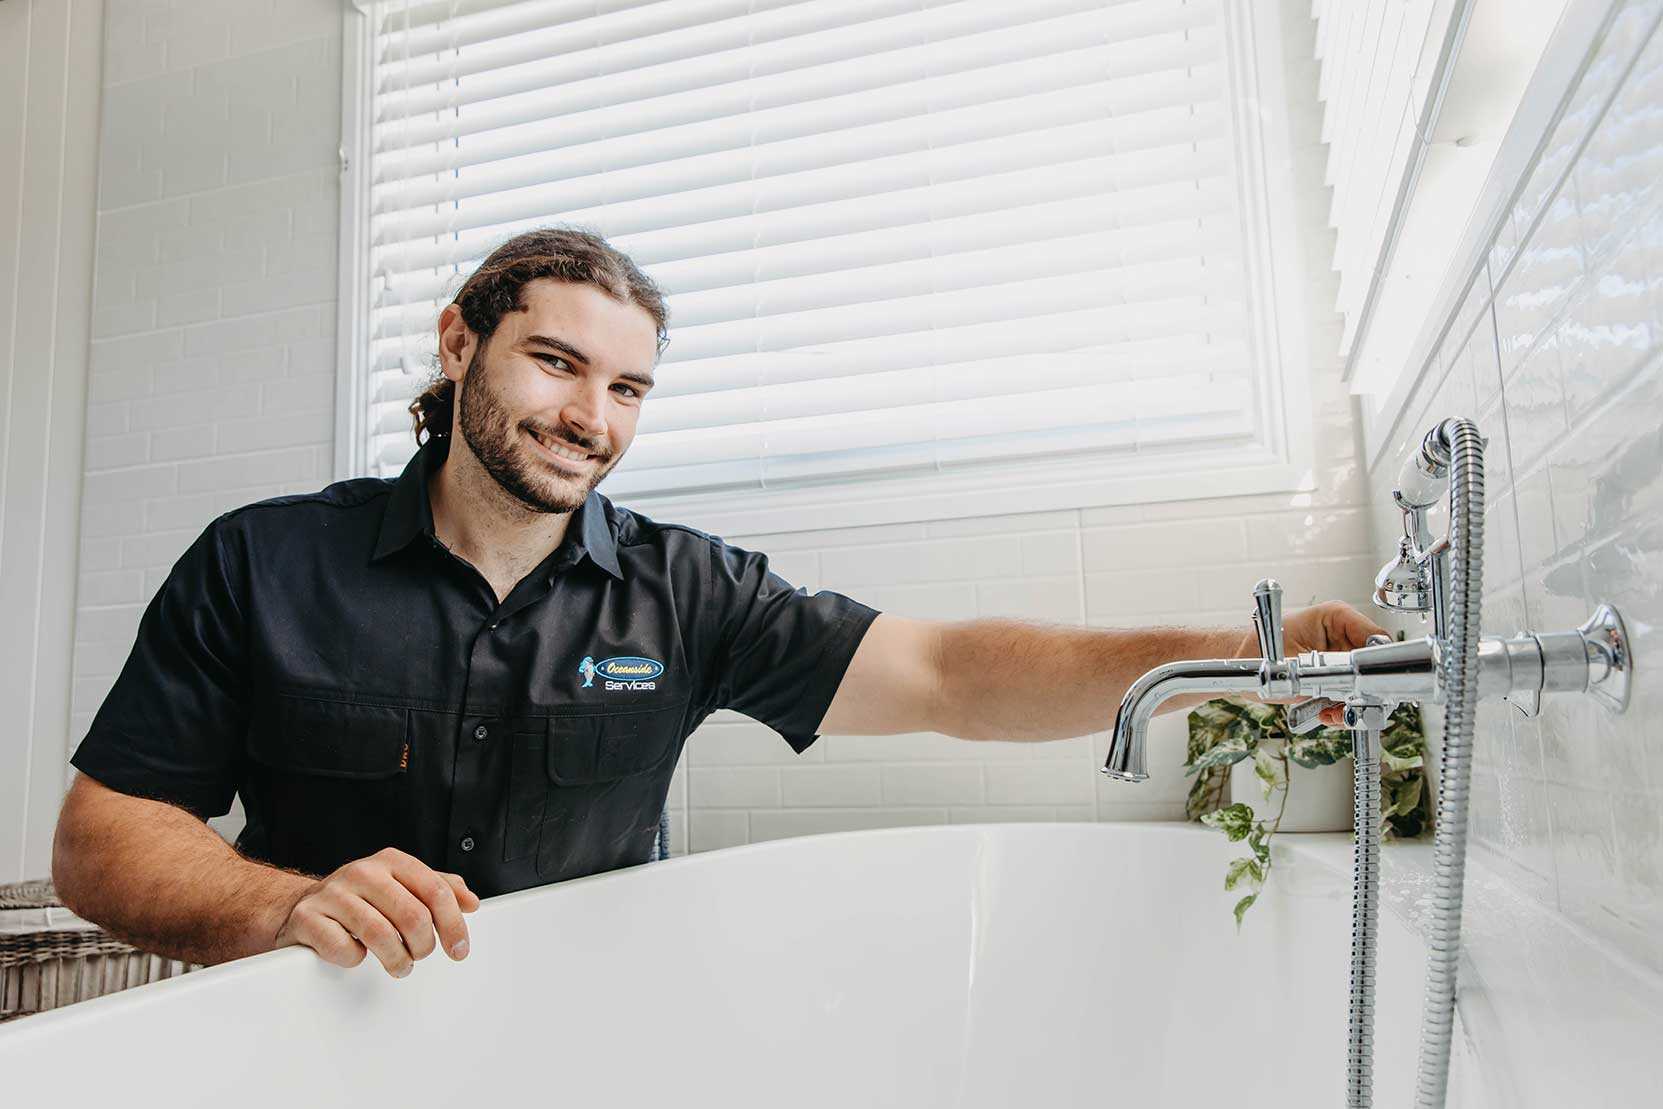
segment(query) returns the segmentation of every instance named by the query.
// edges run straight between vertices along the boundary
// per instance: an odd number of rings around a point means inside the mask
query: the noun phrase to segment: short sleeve
[[[770,570],[767,555],[726,544],[713,539],[711,596],[704,600],[715,624],[710,709],[731,709],[773,727],[799,754],[818,738],[817,727],[835,695],[855,651],[879,611],[842,594],[824,589],[812,595]]]
[[[225,555],[222,518],[209,526],[177,561],[144,612],[130,654],[70,763],[113,790],[177,804],[205,817],[227,813],[241,777],[243,739],[249,721],[247,660],[243,632],[244,593],[236,584],[240,576]]]

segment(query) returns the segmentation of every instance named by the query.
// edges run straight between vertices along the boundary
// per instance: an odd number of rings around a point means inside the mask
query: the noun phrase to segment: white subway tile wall
[[[94,281],[70,749],[77,745],[128,654],[142,610],[188,543],[221,511],[268,496],[320,488],[331,480],[336,309],[342,4],[334,0],[111,0],[106,11]],[[214,824],[229,835],[241,825],[240,808]]]
[[[1474,849],[1540,905],[1620,957],[1623,973],[1663,974],[1663,690],[1646,661],[1663,653],[1663,365],[1658,355],[1663,299],[1663,39],[1656,29],[1663,4],[1624,5],[1572,96],[1513,212],[1512,235],[1496,245],[1478,285],[1495,291],[1492,308],[1463,314],[1473,332],[1452,329],[1436,366],[1406,403],[1394,443],[1371,470],[1377,550],[1400,534],[1400,520],[1388,497],[1408,444],[1439,418],[1472,415],[1489,438],[1483,624],[1486,633],[1565,629],[1580,623],[1601,600],[1622,608],[1640,661],[1633,703],[1624,717],[1611,717],[1583,698],[1548,697],[1541,716],[1529,720],[1500,702],[1480,706],[1473,772],[1471,837]],[[1587,983],[1556,955],[1532,961],[1535,1004],[1562,1010],[1589,996]],[[1497,949],[1528,949],[1531,918],[1511,913],[1490,916],[1469,906],[1467,928]],[[1650,1019],[1663,1019],[1654,977]]]
[[[141,610],[185,546],[219,511],[274,494],[323,487],[332,475],[341,0],[174,2],[109,0],[93,351],[75,668],[73,743],[78,742],[129,650]],[[1317,462],[1312,492],[1067,511],[1023,512],[1021,504],[1000,505],[996,516],[725,539],[765,552],[794,585],[839,590],[888,612],[925,619],[1013,618],[1098,627],[1195,622],[1246,627],[1251,583],[1265,574],[1281,578],[1290,607],[1334,596],[1360,603],[1372,576],[1368,499],[1350,399],[1339,379],[1336,302],[1313,59],[1288,73],[1288,106],[1308,226],[1296,229],[1308,268],[1307,307]],[[724,710],[692,735],[670,791],[675,853],[817,832],[904,824],[1016,820],[1181,819],[1183,794],[1181,719],[1155,737],[1156,781],[1136,786],[1104,780],[1105,732],[1047,743],[974,742],[938,735],[827,736],[799,757],[764,725]],[[1282,4],[1288,57],[1311,59],[1314,28],[1304,4]],[[220,830],[241,826],[236,809]]]

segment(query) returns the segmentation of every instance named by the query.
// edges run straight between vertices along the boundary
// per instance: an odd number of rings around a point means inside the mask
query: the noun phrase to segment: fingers
[[[279,939],[279,947],[297,944],[309,947],[326,962],[348,968],[357,966],[367,954],[366,948],[355,939],[340,922],[322,910],[320,902],[311,894],[294,907]]]
[[[422,927],[425,949],[419,952],[411,948],[418,958],[426,957],[433,950],[433,932],[437,931],[439,942],[451,958],[457,960],[465,957],[469,948],[468,930],[462,916],[464,901],[470,902],[467,912],[477,908],[478,900],[459,875],[435,872],[411,856],[390,861],[391,877],[397,880],[406,897],[424,907]]]
[[[279,936],[280,942],[306,944],[332,964],[352,968],[372,952],[392,977],[408,976],[415,961],[425,958],[440,944],[454,961],[465,957],[470,943],[462,913],[475,911],[481,902],[459,874],[435,871],[410,854],[388,847],[374,856],[348,862],[327,877],[297,902]]]
[[[398,877],[390,871],[383,871],[371,877],[369,888],[361,894],[398,932],[403,945],[413,960],[419,960],[431,954],[435,946],[435,924],[434,915],[420,898]]]
[[[1324,725],[1335,728],[1342,728],[1346,727],[1344,716],[1344,706],[1338,704],[1321,710],[1320,719]]]
[[[464,879],[460,875],[447,872],[439,872],[441,878],[446,879],[455,892],[462,912],[474,912],[479,906],[480,900],[474,892],[468,888]]]
[[[413,968],[413,959],[400,932],[377,907],[360,895],[342,889],[333,892],[332,916],[343,924],[347,931],[376,956],[388,973],[396,978],[407,976]]]
[[[1363,646],[1370,635],[1378,634],[1389,635],[1384,629],[1355,608],[1342,602],[1334,602],[1325,607],[1324,622],[1327,639],[1331,649],[1353,649]]]

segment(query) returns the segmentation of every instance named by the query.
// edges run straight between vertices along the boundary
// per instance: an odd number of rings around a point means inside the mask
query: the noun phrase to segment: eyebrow
[[[590,361],[581,351],[558,337],[539,335],[529,335],[521,340],[521,345],[539,344],[547,346],[586,366],[592,365]],[[655,385],[655,380],[651,375],[632,371],[623,371],[619,376],[623,379],[649,389]]]

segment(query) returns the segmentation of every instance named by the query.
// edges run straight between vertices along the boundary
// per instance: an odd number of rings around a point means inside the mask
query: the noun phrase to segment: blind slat
[[[685,260],[729,255],[739,250],[973,215],[992,216],[1044,202],[1067,200],[1091,226],[1120,218],[1128,226],[1176,216],[1187,196],[1194,199],[1194,211],[1210,211],[1236,195],[1225,139],[1217,137],[1061,162],[1040,159],[1041,165],[1013,164],[1034,159],[1032,149],[1007,150],[995,141],[964,149],[964,160],[898,158],[812,169],[771,178],[639,197],[595,198],[596,205],[551,207],[529,216],[462,231],[441,228],[439,218],[417,238],[399,241],[389,235],[376,237],[376,275],[396,282],[413,273],[469,270],[504,238],[547,222],[551,209],[583,224],[605,217],[619,244],[645,265],[660,266]],[[1108,193],[1116,199],[1113,205],[1096,203]],[[1059,135],[1056,146],[1069,146]]]
[[[1135,384],[1115,383],[1032,396],[1029,403],[1013,405],[1010,397],[962,399],[899,409],[879,409],[832,418],[808,417],[749,424],[742,427],[667,433],[631,451],[607,480],[626,486],[645,477],[663,482],[669,471],[684,465],[761,463],[779,474],[795,467],[829,477],[853,463],[868,473],[890,469],[865,456],[899,447],[904,457],[978,457],[991,461],[1022,456],[1017,447],[1024,437],[1034,446],[1071,428],[1099,432],[1095,444],[1161,442],[1185,434],[1183,425],[1193,413],[1206,415],[1243,430],[1246,388],[1195,376],[1186,382],[1204,402],[1200,408],[1188,407],[1175,417],[1160,398]]]
[[[1092,47],[926,82],[907,79],[854,81],[846,68],[821,82],[796,84],[787,102],[762,106],[754,83],[741,81],[716,96],[659,95],[587,111],[565,103],[566,95],[539,107],[534,119],[460,130],[463,118],[434,120],[425,129],[442,133],[401,139],[383,133],[376,163],[376,182],[392,201],[408,207],[524,184],[527,169],[558,164],[569,174],[584,168],[647,165],[731,150],[739,140],[758,147],[808,135],[853,131],[889,123],[906,135],[905,120],[926,116],[951,128],[953,111],[997,106],[1002,112],[1031,110],[1058,124],[1071,118],[1127,121],[1143,113],[1208,102],[1224,82],[1214,43],[1191,40],[1164,52],[1139,53],[1136,73]],[[960,142],[978,135],[967,121],[959,125]],[[857,72],[882,69],[874,63],[863,63]],[[548,121],[558,114],[558,129]]]
[[[627,169],[645,169],[657,175],[676,162],[708,161],[724,181],[770,175],[804,159],[800,144],[835,136],[838,142],[875,156],[1023,134],[1043,119],[1041,133],[1088,120],[1105,128],[1106,150],[1160,145],[1158,129],[1176,127],[1181,136],[1196,130],[1180,121],[1221,86],[1217,66],[1202,66],[1187,74],[1173,73],[1132,92],[1118,79],[1025,89],[1017,82],[966,83],[960,96],[951,88],[891,87],[747,114],[742,126],[726,115],[695,122],[679,122],[687,106],[667,103],[661,116],[649,105],[623,119],[572,120],[557,131],[545,123],[517,127],[500,136],[466,136],[452,143],[376,157],[377,215],[410,208]],[[822,153],[810,165],[838,162]]]
[[[660,5],[627,11],[603,19],[548,24],[509,36],[471,40],[465,29],[423,48],[390,46],[378,51],[376,119],[379,123],[438,109],[446,110],[518,92],[600,78],[622,86],[637,78],[636,70],[672,66],[692,75],[726,63],[736,51],[750,55],[741,71],[768,76],[829,60],[848,60],[925,43],[963,57],[976,49],[975,36],[1045,33],[1046,24],[1077,17],[1091,21],[1089,37],[1120,41],[1215,24],[1205,5],[1176,5],[1167,0],[1036,0],[1020,7],[979,3],[949,3],[920,8],[916,0],[817,0],[758,3],[751,12],[744,0],[674,0]]]
[[[945,99],[954,82],[972,74],[994,75],[1001,67],[1031,67],[1052,56],[1070,67],[1099,66],[1102,74],[1129,80],[1207,58],[1217,36],[1196,24],[1196,13],[1145,27],[1137,40],[1117,33],[1101,11],[1092,10],[1044,20],[1014,8],[986,27],[956,28],[950,45],[942,41],[942,30],[917,12],[906,18],[761,43],[728,32],[699,47],[676,35],[673,50],[654,48],[653,40],[633,40],[599,52],[561,50],[527,65],[477,74],[458,87],[459,75],[445,74],[411,87],[384,91],[377,104],[377,147],[390,150],[544,121],[557,112],[576,127],[600,127],[636,106],[654,116],[679,107],[691,118],[714,118],[927,79],[942,84]],[[944,74],[938,59],[945,48],[954,51],[955,66]]]
[[[910,335],[921,353],[927,343],[942,343],[941,329],[959,329],[967,336],[1026,326],[1033,331],[1072,310],[1103,331],[1102,338],[1141,339],[1180,329],[1180,325],[1225,329],[1240,326],[1241,294],[1238,268],[1234,289],[1225,283],[1211,296],[1197,292],[1187,279],[1190,271],[1172,270],[1148,287],[1129,290],[1066,277],[808,310],[768,316],[748,316],[675,331],[676,360],[707,358],[762,350],[771,351],[860,339],[881,339],[895,343]],[[422,350],[431,351],[434,340],[422,335]]]
[[[661,373],[641,419],[651,422],[652,412],[678,397],[773,382],[809,381],[824,377],[847,377],[921,366],[1064,356],[1077,352],[1097,352],[1115,374],[1157,377],[1171,368],[1207,364],[1208,358],[1239,350],[1248,361],[1239,336],[1243,323],[1240,303],[1204,305],[1196,298],[1142,304],[1134,311],[1101,308],[995,321],[944,332],[934,329],[886,334],[833,343],[805,344],[786,350],[745,351],[705,358],[677,360],[674,373]],[[405,403],[432,369],[430,360],[411,359],[409,373],[396,359],[388,358],[370,377],[372,398]]]

